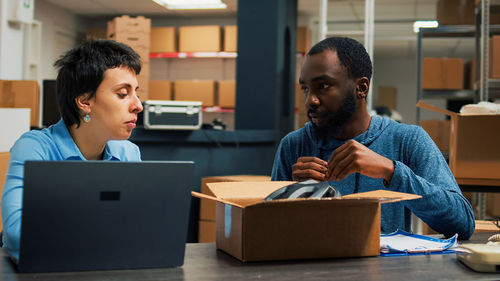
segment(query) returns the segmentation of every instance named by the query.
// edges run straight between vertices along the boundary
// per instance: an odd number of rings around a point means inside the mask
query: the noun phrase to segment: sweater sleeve
[[[293,180],[292,177],[292,173],[291,168],[294,163],[290,164],[290,159],[291,157],[290,152],[290,148],[289,135],[288,137],[283,138],[280,143],[276,152],[273,166],[271,176],[271,181],[289,181]]]
[[[389,189],[396,191],[421,195],[421,199],[406,201],[402,203],[432,228],[448,237],[458,233],[460,239],[469,239],[474,232],[475,224],[473,211],[471,205],[463,196],[443,156],[428,134],[419,126],[413,133],[407,134],[402,144],[403,161],[395,161],[395,168]]]

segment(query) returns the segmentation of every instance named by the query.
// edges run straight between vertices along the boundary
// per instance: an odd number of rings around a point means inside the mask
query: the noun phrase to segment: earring
[[[91,118],[89,114],[86,114],[83,119],[84,122],[86,123],[90,122]]]

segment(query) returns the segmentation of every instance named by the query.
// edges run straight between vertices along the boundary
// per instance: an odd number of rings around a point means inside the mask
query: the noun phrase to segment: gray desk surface
[[[454,254],[392,257],[347,258],[312,260],[251,263],[242,263],[221,251],[217,251],[213,243],[202,243],[198,244],[187,244],[185,262],[184,266],[179,268],[132,270],[33,274],[17,274],[4,252],[0,264],[0,280],[144,280],[296,280],[381,280],[386,281],[395,280],[399,281],[422,280],[500,280],[500,274],[478,273],[472,271],[459,262]],[[475,234],[471,240],[462,243],[478,242],[484,243],[491,233]]]

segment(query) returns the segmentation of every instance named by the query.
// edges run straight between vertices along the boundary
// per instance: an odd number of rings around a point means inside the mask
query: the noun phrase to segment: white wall
[[[13,24],[8,22],[9,14],[12,10],[12,6],[16,2],[9,0],[0,0],[0,79],[14,80],[18,79],[22,79],[23,71],[23,46],[24,42],[23,33],[23,28],[21,24]]]
[[[86,33],[87,25],[85,21],[79,17],[66,10],[53,5],[43,0],[36,0],[34,18],[42,23],[42,36],[41,51],[40,74],[41,79],[56,79],[57,73],[53,66],[54,62],[64,53],[76,45],[80,34]]]

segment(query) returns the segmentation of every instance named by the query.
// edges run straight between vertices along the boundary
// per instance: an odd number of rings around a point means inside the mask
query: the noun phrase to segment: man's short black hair
[[[54,66],[59,69],[56,84],[56,89],[59,109],[66,126],[70,126],[74,124],[80,125],[80,113],[75,101],[76,98],[84,94],[88,94],[88,98],[93,98],[99,86],[103,80],[106,70],[121,67],[126,67],[135,72],[136,75],[140,73],[141,67],[141,63],[139,55],[131,48],[125,44],[110,40],[94,40],[86,42],[63,55],[55,62]]]
[[[366,77],[371,81],[372,71],[372,63],[368,54],[364,46],[357,41],[353,39],[345,37],[331,37],[323,40],[314,45],[309,51],[307,55],[310,56],[321,53],[326,50],[336,51],[341,64],[346,67],[350,78],[357,78]]]

